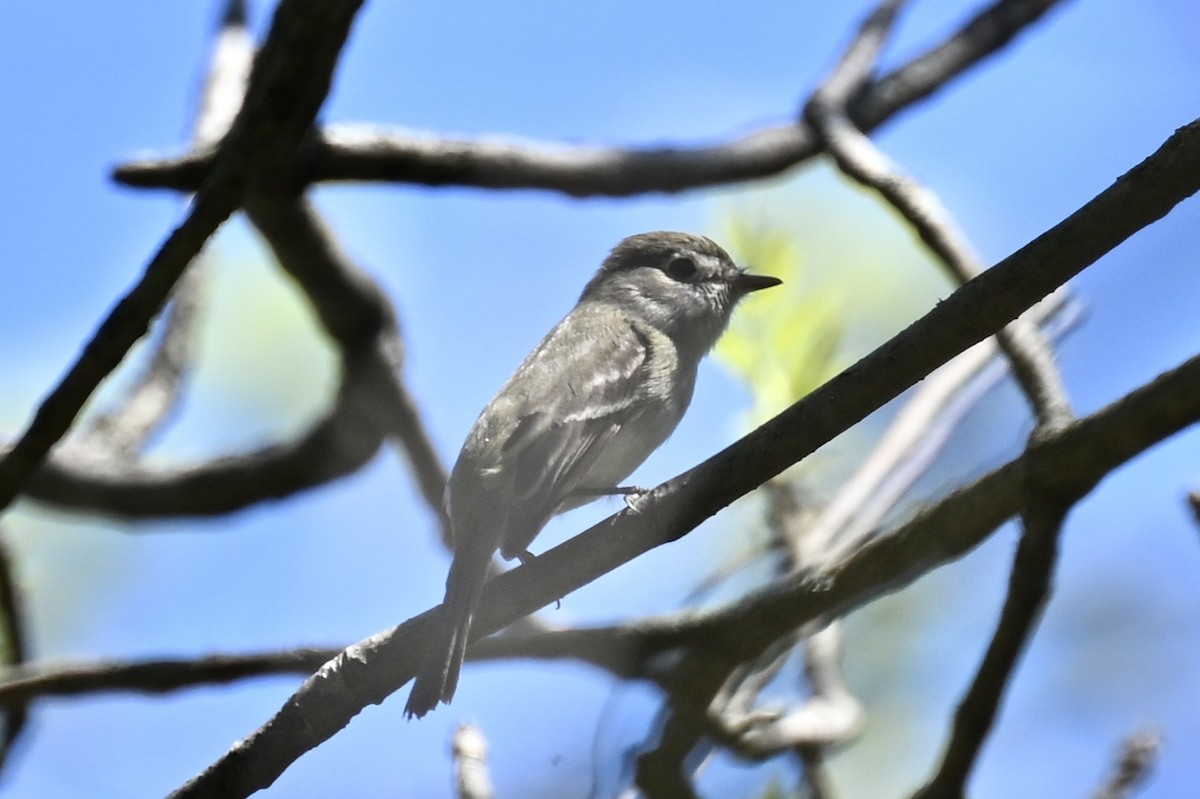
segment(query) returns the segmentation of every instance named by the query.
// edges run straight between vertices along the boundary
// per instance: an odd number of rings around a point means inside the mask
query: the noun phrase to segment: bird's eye
[[[693,260],[687,257],[675,257],[668,265],[666,271],[673,278],[679,280],[688,280],[694,277],[697,271],[697,268]]]

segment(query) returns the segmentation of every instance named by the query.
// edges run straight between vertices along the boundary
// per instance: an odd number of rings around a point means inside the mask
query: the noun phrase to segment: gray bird
[[[671,434],[691,402],[699,361],[715,345],[739,300],[748,293],[780,284],[777,278],[746,274],[719,245],[704,236],[662,231],[628,236],[613,249],[568,315],[544,337],[483,411],[467,437],[449,479],[445,500],[456,543],[437,632],[431,639],[405,708],[406,715],[420,717],[454,695],[473,617],[496,550],[507,559],[530,559],[529,545],[551,517],[604,495],[621,492],[617,486]]]

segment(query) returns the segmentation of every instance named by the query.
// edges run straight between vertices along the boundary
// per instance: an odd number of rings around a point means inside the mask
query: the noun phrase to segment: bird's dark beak
[[[755,275],[742,271],[735,279],[733,284],[736,290],[744,294],[780,285],[783,281],[775,277],[763,275]]]

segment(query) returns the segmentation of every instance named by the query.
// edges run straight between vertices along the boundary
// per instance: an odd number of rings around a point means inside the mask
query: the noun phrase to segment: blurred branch
[[[310,647],[249,655],[211,655],[197,658],[148,660],[139,662],[109,661],[70,665],[32,664],[5,669],[0,675],[0,702],[7,704],[49,696],[84,695],[115,691],[159,694],[210,684],[224,684],[248,678],[284,674],[308,676],[341,650],[334,648],[314,648]]]
[[[819,621],[806,625],[771,644],[761,656],[734,668],[727,682],[709,704],[709,718],[713,737],[740,757],[757,762],[788,752],[795,752],[802,761],[805,780],[818,796],[826,795],[824,753],[851,740],[860,733],[865,718],[862,706],[849,690],[842,674],[842,644],[841,621],[836,619],[822,625]],[[781,476],[763,485],[768,499],[767,520],[777,549],[787,553],[779,560],[782,575],[798,573],[815,565],[805,559],[810,551],[805,542],[814,529],[809,516],[797,499],[795,485]],[[807,697],[790,707],[769,705],[756,710],[761,693],[782,668],[798,641],[802,647]]]
[[[1191,511],[1196,522],[1200,525],[1200,487],[1190,491],[1186,497],[1186,501]]]
[[[487,742],[477,726],[470,724],[460,724],[455,730],[452,747],[455,769],[456,795],[459,799],[492,799],[495,791],[486,764]]]
[[[0,511],[8,507],[49,451],[60,440],[102,380],[115,369],[161,309],[177,281],[211,235],[240,205],[245,190],[263,170],[294,157],[328,92],[337,60],[361,0],[281,0],[269,35],[255,63],[244,102],[186,216],[152,258],[139,282],[117,303],[60,382],[41,404],[30,424],[0,462]]]
[[[177,404],[183,381],[192,359],[207,272],[202,256],[180,279],[172,293],[148,361],[134,382],[110,409],[90,419],[73,445],[95,456],[127,463],[136,458],[148,441],[167,419]]]
[[[741,757],[756,761],[764,760],[786,751],[809,749],[821,751],[844,744],[854,739],[861,731],[865,719],[862,706],[848,689],[842,671],[842,636],[840,622],[835,621],[805,638],[805,675],[812,695],[803,703],[789,710],[763,710],[746,713],[739,717],[715,714],[711,717],[722,741]]]
[[[173,291],[150,356],[140,375],[108,411],[94,417],[76,439],[81,448],[90,450],[96,455],[128,462],[137,456],[148,440],[167,418],[177,403],[182,382],[191,359],[207,272],[205,261],[201,257],[184,273]],[[193,147],[215,146],[229,131],[243,102],[254,55],[252,42],[245,25],[245,10],[239,2],[229,2],[216,36],[193,130]]]
[[[1151,729],[1145,729],[1132,734],[1122,742],[1118,761],[1111,777],[1107,783],[1093,795],[1093,799],[1126,799],[1145,781],[1156,763],[1162,744],[1162,739],[1159,733]]]
[[[376,455],[387,432],[371,409],[379,393],[377,372],[369,358],[342,364],[343,373],[334,403],[324,416],[294,439],[257,450],[211,459],[195,466],[153,466],[137,463],[115,466],[77,455],[70,443],[54,454],[30,480],[25,491],[30,498],[62,508],[125,518],[153,518],[187,516],[213,516],[237,511],[259,502],[286,497],[353,473]]]
[[[962,287],[895,338],[726,450],[645,495],[635,511],[625,510],[486,585],[473,637],[482,638],[657,546],[680,538],[708,517],[832,439],[963,350],[991,334],[1135,232],[1154,221],[1200,187],[1200,121],[1178,130],[1159,150],[1063,222]],[[772,640],[821,615],[835,615],[914,578],[973,546],[1018,510],[1024,458],[939,502],[896,534],[864,547],[816,583],[798,574],[750,601],[709,616],[700,634],[675,639],[674,643],[738,662],[754,655],[762,639]],[[243,797],[272,783],[297,757],[336,733],[366,704],[380,702],[410,679],[437,610],[433,609],[350,647],[308,679],[271,720],[175,793],[175,797]],[[1058,461],[1063,479],[1088,488],[1119,464],[1200,417],[1200,395],[1191,389],[1200,378],[1200,359],[1194,359],[1101,412],[1048,435],[1036,445]],[[653,635],[625,636],[635,656],[653,641],[670,640],[670,631],[637,627]],[[702,681],[704,707],[721,686]]]
[[[781,173],[820,153],[820,144],[812,129],[801,120],[793,124],[764,128],[729,142],[708,146],[636,147],[592,147],[506,139],[459,140],[412,132],[332,127],[314,137],[302,154],[299,169],[308,182],[343,180],[397,182],[432,186],[461,185],[502,189],[529,188],[551,190],[574,196],[627,196],[652,192],[673,192],[763,178]],[[1000,0],[989,5],[946,40],[865,87],[849,106],[852,120],[858,129],[871,132],[902,110],[932,94],[1003,47],[1055,5],[1059,0]],[[114,168],[113,179],[130,186],[191,191],[202,182],[212,163],[212,153],[204,150],[177,158],[130,162]]]
[[[24,607],[21,589],[7,545],[0,529],[0,638],[0,651],[6,668],[19,668],[25,663],[28,653]],[[24,731],[28,720],[28,702],[22,699],[5,701],[0,696],[0,703],[3,707],[3,730],[0,734],[0,771],[8,764],[10,755],[16,742]]]
[[[833,564],[843,559],[848,552],[864,544],[907,491],[927,471],[959,423],[993,385],[1007,372],[1007,361],[999,357],[995,339],[989,338],[964,352],[929,375],[912,392],[882,434],[867,457],[824,508],[803,541],[806,562]],[[1081,313],[1078,305],[1070,304],[1062,288],[1033,307],[1027,316],[1039,325],[1045,324],[1045,335],[1052,340],[1074,326]]]
[[[402,376],[403,344],[394,311],[384,292],[367,273],[357,267],[338,245],[333,234],[307,199],[292,192],[289,173],[259,183],[259,189],[248,197],[246,208],[250,220],[262,233],[283,268],[297,281],[322,323],[341,348],[346,370],[365,376],[361,389],[353,394],[353,405],[343,410],[357,418],[372,420],[372,427],[381,430],[403,448],[411,464],[424,500],[441,525],[442,542],[451,547],[452,536],[443,506],[446,471],[431,442]]]
[[[957,799],[964,796],[966,782],[998,715],[1000,705],[1018,661],[1041,616],[1051,588],[1051,580],[1058,553],[1058,543],[1063,522],[1074,500],[1082,498],[1083,494],[1070,498],[1049,497],[1042,493],[1031,499],[1022,515],[1023,533],[1017,550],[1001,615],[985,655],[969,688],[957,706],[949,739],[936,772],[930,781],[913,795],[918,799]],[[1035,454],[1030,472],[1041,471]]]
[[[443,541],[451,540],[442,507],[445,473],[400,375],[403,347],[394,310],[378,284],[350,260],[308,200],[296,194],[287,162],[264,168],[244,201],[251,222],[261,231],[282,267],[290,274],[311,304],[322,325],[341,350],[342,377],[336,401],[324,418],[295,440],[258,451],[216,459],[191,467],[151,467],[122,464],[120,469],[69,445],[31,479],[27,490],[32,497],[64,507],[129,517],[218,514],[240,509],[255,502],[287,496],[354,472],[375,454],[386,435],[402,446],[413,466],[422,495],[442,526]],[[216,63],[204,97],[213,115],[202,115],[199,137],[220,137],[219,117],[235,112],[252,46],[243,27],[236,34],[224,28],[213,51]]]

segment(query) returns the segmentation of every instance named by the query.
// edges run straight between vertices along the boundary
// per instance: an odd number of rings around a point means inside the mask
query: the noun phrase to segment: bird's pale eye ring
[[[666,271],[669,276],[677,280],[685,281],[694,278],[697,272],[697,268],[694,262],[691,258],[680,256],[672,259],[667,266]]]

